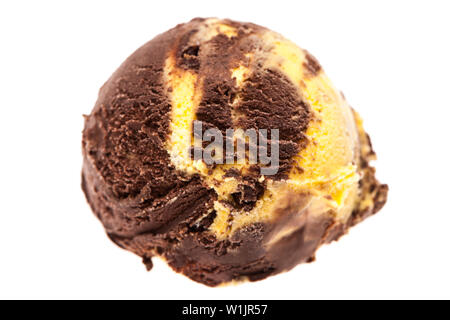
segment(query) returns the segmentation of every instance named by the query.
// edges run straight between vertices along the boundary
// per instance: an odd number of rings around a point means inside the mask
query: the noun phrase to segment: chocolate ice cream
[[[83,136],[84,164],[82,174],[82,187],[93,211],[103,224],[110,239],[120,246],[141,256],[148,269],[152,269],[152,257],[161,257],[175,270],[200,283],[213,286],[237,280],[259,280],[290,269],[300,263],[313,261],[317,249],[323,244],[338,239],[352,226],[381,209],[386,201],[388,187],[376,181],[374,168],[368,164],[375,156],[359,116],[349,105],[342,94],[335,89],[318,62],[312,55],[276,33],[254,24],[214,19],[195,19],[188,23],[181,24],[148,42],[129,57],[103,86],[91,115],[87,116]],[[214,164],[194,158],[194,154],[204,154],[207,144],[201,138],[212,128],[235,146],[240,142],[249,148],[251,143],[243,133],[252,131],[259,135],[264,130],[268,131],[266,153],[271,156],[277,155],[274,174],[267,173],[267,163],[251,162],[247,152],[242,161],[224,161],[237,158],[237,154],[223,148],[214,150]],[[200,134],[193,129],[195,123],[201,126]]]

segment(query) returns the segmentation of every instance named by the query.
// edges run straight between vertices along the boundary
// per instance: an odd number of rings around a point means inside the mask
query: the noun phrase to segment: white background
[[[0,9],[0,298],[51,298],[226,299],[402,298],[450,298],[450,250],[449,167],[450,85],[449,6],[447,1],[208,1],[127,1],[28,1],[1,1]],[[390,185],[389,201],[381,212],[353,229],[339,241],[319,249],[316,263],[299,266],[292,271],[260,282],[215,289],[207,288],[171,271],[164,263],[156,260],[154,270],[148,274],[139,258],[115,246],[106,236],[101,225],[90,211],[80,188],[82,114],[89,114],[96,100],[98,89],[129,54],[159,33],[197,16],[215,16],[260,24],[279,32],[314,54],[336,85],[363,117],[379,158],[377,162],[378,178]]]

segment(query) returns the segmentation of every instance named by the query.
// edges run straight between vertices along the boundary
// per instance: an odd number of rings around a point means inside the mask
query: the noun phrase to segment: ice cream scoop
[[[342,236],[350,227],[378,211],[386,201],[388,187],[375,180],[375,170],[368,164],[375,156],[361,119],[327,77],[317,60],[309,53],[278,34],[255,24],[215,19],[195,19],[188,23],[181,24],[148,42],[129,57],[103,86],[91,115],[86,117],[83,139],[84,164],[82,174],[82,186],[91,208],[103,224],[108,235],[116,244],[141,256],[149,270],[152,266],[151,257],[160,256],[175,270],[194,280],[210,286],[241,280],[259,280],[290,269],[300,263],[313,261],[318,247]]]

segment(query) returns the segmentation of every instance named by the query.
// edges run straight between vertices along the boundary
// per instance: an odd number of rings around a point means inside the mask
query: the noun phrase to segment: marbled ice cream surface
[[[195,19],[159,35],[132,54],[102,87],[94,109],[86,121],[83,137],[83,189],[94,212],[102,222],[110,238],[120,246],[141,256],[150,270],[153,256],[163,257],[169,265],[196,281],[212,286],[236,280],[258,280],[289,269],[302,262],[312,261],[318,246],[339,238],[351,226],[378,211],[386,201],[388,187],[375,180],[375,170],[368,164],[375,156],[359,115],[348,105],[342,94],[335,89],[317,61],[312,55],[276,33],[254,24],[214,19]],[[201,123],[205,129],[214,128],[224,133],[228,130],[279,130],[279,165],[276,175],[261,174],[261,165],[244,162],[210,166],[192,157],[192,149],[204,147],[195,143],[193,128],[194,121]],[[234,134],[234,141],[241,139],[239,134]]]

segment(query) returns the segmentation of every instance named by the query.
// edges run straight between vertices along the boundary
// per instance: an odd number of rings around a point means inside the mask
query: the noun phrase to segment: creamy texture
[[[375,169],[368,164],[375,156],[359,115],[350,108],[343,96],[335,89],[317,61],[307,52],[276,33],[257,25],[226,20],[198,18],[169,30],[150,41],[130,56],[103,86],[93,111],[86,119],[83,135],[83,163],[82,188],[93,211],[103,224],[110,239],[120,246],[141,256],[148,269],[152,268],[152,257],[160,256],[174,269],[201,283],[211,286],[248,279],[254,281],[288,270],[300,263],[314,261],[316,251],[321,245],[338,239],[352,226],[380,210],[386,201],[388,188],[375,179]],[[204,129],[216,129],[225,135],[228,129],[234,130],[231,140],[235,143],[249,141],[244,134],[245,130],[279,130],[279,167],[276,175],[263,175],[260,170],[266,165],[251,163],[247,160],[237,163],[208,166],[201,160],[191,159],[193,154],[206,146],[193,135],[193,121],[201,123]],[[215,159],[223,159],[225,149],[216,149]]]
[[[251,223],[270,220],[274,211],[282,205],[283,200],[289,194],[307,194],[313,196],[314,200],[323,202],[320,214],[329,214],[344,222],[348,219],[358,200],[358,182],[361,176],[357,171],[359,143],[357,130],[351,109],[338,91],[333,86],[328,78],[321,69],[314,75],[307,67],[307,59],[314,59],[309,54],[278,34],[266,29],[258,34],[258,48],[253,52],[246,52],[245,59],[240,65],[229,71],[240,89],[253,70],[250,67],[255,60],[263,63],[262,69],[276,70],[284,74],[297,89],[299,94],[308,104],[313,111],[313,115],[306,133],[309,143],[295,158],[295,165],[285,180],[273,181],[270,176],[260,178],[266,180],[267,188],[262,198],[258,200],[254,208],[248,212],[232,210],[221,201],[229,199],[238,186],[237,179],[223,176],[229,168],[245,169],[246,165],[219,165],[211,172],[202,161],[192,161],[189,151],[191,146],[199,146],[192,135],[192,124],[195,119],[195,113],[201,98],[202,79],[190,70],[185,70],[175,67],[174,52],[167,59],[165,70],[167,85],[171,88],[172,110],[170,127],[172,132],[166,145],[173,165],[179,170],[191,174],[197,173],[201,175],[208,186],[216,191],[218,198],[213,205],[217,215],[210,229],[219,238],[230,236],[235,230]],[[200,43],[206,42],[221,33],[231,38],[236,35],[235,29],[216,19],[210,19],[205,22],[195,38]],[[233,104],[239,103],[239,91]]]

